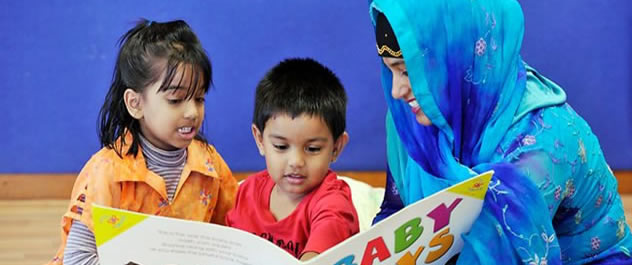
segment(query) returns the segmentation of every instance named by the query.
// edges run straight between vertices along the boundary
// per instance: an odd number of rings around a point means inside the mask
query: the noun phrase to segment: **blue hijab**
[[[405,206],[476,174],[492,169],[496,172],[482,211],[469,234],[464,236],[465,246],[459,257],[459,264],[561,264],[560,252],[547,205],[534,184],[515,167],[502,159],[500,147],[507,139],[508,131],[526,115],[540,108],[564,103],[566,98],[562,89],[544,78],[537,78],[536,73],[523,62],[519,54],[523,37],[524,25],[522,10],[516,0],[372,0],[370,10],[374,25],[378,12],[384,13],[392,26],[402,52],[415,98],[433,125],[425,126],[418,123],[406,102],[391,98],[392,72],[382,64],[382,83],[389,110],[386,123],[389,170]],[[494,242],[494,247],[489,248],[489,242]]]

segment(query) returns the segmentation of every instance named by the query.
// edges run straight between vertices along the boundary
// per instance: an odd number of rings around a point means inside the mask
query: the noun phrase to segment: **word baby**
[[[444,256],[453,245],[454,241],[454,235],[450,234],[450,217],[453,210],[462,202],[463,198],[455,198],[449,206],[442,203],[428,213],[426,217],[430,218],[433,222],[432,232],[433,236],[428,243],[428,248],[435,248],[429,251],[425,259],[426,264],[431,263]],[[395,264],[400,265],[412,265],[417,264],[417,260],[426,248],[423,241],[417,245],[414,254],[412,245],[418,241],[426,230],[422,224],[422,217],[416,217],[409,220],[394,230],[394,243],[393,250],[396,255],[406,250],[407,252],[397,260]],[[392,254],[381,235],[367,242],[360,265],[372,265],[377,258],[381,263],[392,257]],[[354,254],[347,256],[333,265],[357,265]]]

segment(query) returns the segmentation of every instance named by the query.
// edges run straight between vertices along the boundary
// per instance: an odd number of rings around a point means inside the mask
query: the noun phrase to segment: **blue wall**
[[[310,56],[329,66],[339,75],[349,94],[348,125],[351,140],[343,155],[332,167],[339,170],[380,170],[385,168],[384,128],[383,123],[385,107],[378,74],[379,59],[376,55],[373,35],[369,20],[367,2],[355,0],[287,1],[233,0],[225,1],[76,1],[71,5],[63,1],[4,1],[0,6],[0,127],[0,173],[24,173],[77,172],[99,147],[96,130],[97,115],[110,81],[117,49],[116,41],[140,16],[155,20],[184,19],[194,28],[208,52],[214,67],[215,85],[207,100],[206,133],[234,171],[256,170],[264,168],[264,161],[258,154],[250,133],[250,123],[255,85],[269,67],[285,57]],[[558,0],[554,1],[522,1],[526,19],[526,34],[522,51],[525,60],[566,89],[570,103],[592,126],[612,167],[616,169],[632,169],[632,73],[632,0]]]

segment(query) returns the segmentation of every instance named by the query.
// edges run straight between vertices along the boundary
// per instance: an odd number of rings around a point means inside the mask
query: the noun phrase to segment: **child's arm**
[[[99,264],[99,260],[97,254],[97,250],[94,235],[87,226],[78,221],[74,221],[72,224],[69,232],[63,257],[63,264],[67,265],[82,264],[90,265]]]
[[[96,159],[93,157],[84,167],[80,173],[73,188],[71,206],[71,210],[66,215],[66,222],[72,222],[68,231],[63,253],[63,264],[99,264],[99,262],[94,234],[91,229],[91,211],[93,202],[107,206],[114,206],[112,198],[114,194],[119,194],[112,185],[114,185],[107,176],[113,175],[113,165],[106,160],[102,159]]]

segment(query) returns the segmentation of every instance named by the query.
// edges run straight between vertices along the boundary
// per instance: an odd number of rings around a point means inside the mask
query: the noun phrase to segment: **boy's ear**
[[[349,140],[349,136],[347,132],[345,130],[338,138],[334,144],[334,147],[332,157],[332,161],[330,162],[335,162],[348,142]]]
[[[141,97],[142,95],[139,93],[130,88],[127,88],[124,93],[124,102],[127,110],[130,115],[131,116],[136,119],[141,119],[143,116]]]
[[[252,124],[251,126],[253,137],[256,143],[258,149],[261,156],[263,156],[265,155],[263,143],[263,138],[262,134],[258,128],[255,124]]]

